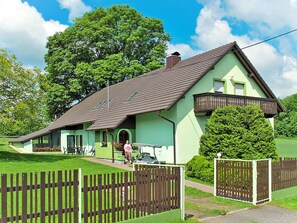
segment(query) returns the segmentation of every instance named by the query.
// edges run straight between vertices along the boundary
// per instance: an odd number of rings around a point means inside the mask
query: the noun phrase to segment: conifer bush
[[[222,154],[222,158],[245,159],[257,159],[270,158],[275,159],[277,158],[276,147],[273,130],[268,120],[264,116],[263,112],[258,105],[250,105],[246,106],[228,106],[216,109],[211,116],[206,126],[205,133],[201,138],[200,145],[200,154],[204,156],[209,160],[213,160],[219,152]]]

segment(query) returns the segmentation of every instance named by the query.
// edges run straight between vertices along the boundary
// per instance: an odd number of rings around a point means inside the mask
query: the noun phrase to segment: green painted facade
[[[136,134],[135,133],[135,129],[120,128],[120,129],[109,130],[109,132],[106,136],[107,140],[106,139],[107,145],[103,145],[102,143],[103,139],[103,132],[107,132],[104,130],[99,130],[95,132],[95,141],[96,157],[101,158],[111,159],[112,157],[112,137],[115,143],[119,142],[119,135],[121,131],[127,131],[129,135],[129,139],[131,143],[135,142],[135,138]],[[121,151],[117,151],[114,147],[114,159],[117,160],[124,160],[124,158]]]
[[[199,154],[199,141],[201,136],[204,132],[208,117],[204,116],[196,116],[194,113],[194,100],[193,95],[208,92],[214,92],[214,81],[219,80],[224,81],[224,94],[234,94],[235,89],[234,87],[235,83],[240,83],[244,84],[244,91],[246,96],[261,97],[265,97],[264,93],[251,77],[248,76],[248,73],[234,54],[227,54],[214,68],[214,69],[210,71],[195,85],[188,91],[182,99],[177,102],[175,106],[168,111],[162,111],[161,114],[167,118],[175,122],[176,126],[176,132],[175,136],[176,142],[176,153],[177,163],[186,163],[195,155]],[[170,148],[173,146],[172,124],[162,119],[155,113],[147,113],[149,114],[138,115],[136,118],[136,142],[150,143],[160,145],[164,145]],[[170,163],[171,159],[164,154],[159,156],[161,160],[165,159]]]
[[[82,129],[74,130],[61,130],[61,150],[64,151],[64,148],[67,148],[67,136],[69,136],[71,135],[75,137],[75,142],[76,144],[77,137],[82,136],[82,146],[85,147],[86,151],[90,151],[95,144],[95,132],[93,131],[89,131],[85,130],[91,125],[88,123],[84,123]]]

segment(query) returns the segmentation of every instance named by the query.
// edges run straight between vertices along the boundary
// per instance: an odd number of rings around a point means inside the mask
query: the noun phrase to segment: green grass
[[[285,208],[295,211],[297,211],[297,195],[293,196],[292,196],[288,198],[278,200],[274,201],[271,202],[271,204]]]
[[[203,181],[199,179],[192,177],[186,176],[185,179],[188,180],[199,183],[210,186],[213,186],[213,183]]]
[[[75,169],[82,168],[82,175],[97,174],[101,174],[115,172],[121,172],[122,170],[116,168],[94,163],[89,162],[81,159],[82,156],[75,155],[53,154],[22,154],[18,153],[9,147],[7,143],[10,140],[1,138],[0,141],[0,163],[1,161],[0,170],[0,174],[20,173],[29,172],[52,171],[63,170],[71,170]]]
[[[229,199],[221,198],[217,197],[213,197],[209,200],[212,202],[216,204],[229,205],[235,208],[241,209],[242,208],[253,207],[253,205],[251,203],[241,202]]]
[[[186,211],[187,214],[193,215],[193,218],[199,219],[212,216],[216,216],[226,214],[227,212],[235,210],[254,206],[252,204],[221,198],[217,197],[213,197],[213,195],[193,188],[187,187],[185,187],[185,191],[186,199],[185,203]],[[190,219],[186,219],[188,220],[184,222],[191,222]]]
[[[276,139],[276,142],[277,152],[280,158],[281,157],[296,157],[297,159],[297,140],[295,139]]]
[[[196,188],[187,187],[186,185],[185,190],[185,195],[194,197],[196,198],[209,197],[214,196],[210,193],[205,192],[195,189]]]

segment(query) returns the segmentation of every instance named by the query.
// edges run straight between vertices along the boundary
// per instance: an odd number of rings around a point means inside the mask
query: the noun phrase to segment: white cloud
[[[195,50],[190,47],[190,45],[186,44],[168,44],[167,55],[171,55],[170,54],[177,51],[178,52],[181,54],[182,59],[185,59],[191,57],[200,53],[201,53],[201,51]]]
[[[296,28],[297,24],[296,14],[297,2],[296,0],[285,0],[281,1],[271,0],[241,0],[240,3],[236,0],[225,0],[226,16],[232,16],[258,26],[259,28],[268,27],[270,28],[266,30],[276,31],[275,30],[284,28],[285,27]]]
[[[240,47],[251,45],[264,39],[268,36],[276,35],[283,30],[293,29],[297,27],[297,20],[295,19],[297,12],[297,0],[275,1],[271,1],[243,0],[239,5],[237,0],[229,0],[225,1],[217,0],[198,0],[204,6],[197,18],[197,25],[195,30],[196,34],[192,38],[194,41],[194,47],[205,51],[236,40]],[[268,42],[243,50],[255,67],[277,96],[283,97],[297,92],[297,83],[296,46],[296,37],[287,36],[277,40],[279,46],[275,47]],[[249,25],[251,32],[243,35],[235,35],[229,22],[231,17],[233,21],[243,22]],[[191,47],[188,47],[186,51],[191,52]]]
[[[35,9],[37,8],[31,6],[26,2],[22,3],[21,0],[0,0],[0,47],[8,50],[17,55],[18,59],[27,66],[36,66],[43,67],[44,63],[43,57],[46,52],[45,44],[46,45],[47,37],[52,35],[56,32],[63,31],[67,26],[53,20],[45,21],[40,13]]]
[[[86,5],[82,0],[57,0],[61,7],[65,9],[69,9],[70,11],[69,17],[69,21],[72,22],[73,20],[74,19],[81,16],[82,15],[86,12],[91,11],[91,7]]]

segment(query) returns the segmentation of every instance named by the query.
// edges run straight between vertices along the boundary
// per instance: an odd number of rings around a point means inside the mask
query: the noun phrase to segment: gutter
[[[159,117],[171,123],[173,127],[173,144],[174,160],[174,164],[176,164],[176,141],[175,136],[176,128],[176,124],[171,120],[161,115],[161,111],[163,110],[159,110],[157,114],[158,114]]]

